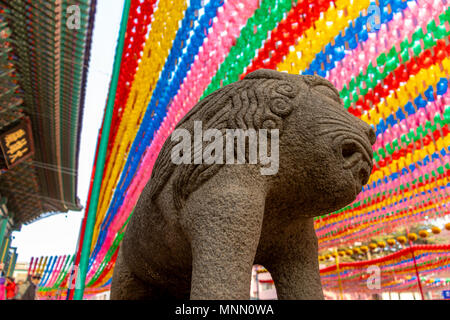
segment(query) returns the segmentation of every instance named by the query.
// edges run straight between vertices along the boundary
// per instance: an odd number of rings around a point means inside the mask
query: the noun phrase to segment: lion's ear
[[[244,78],[245,80],[254,79],[272,79],[287,80],[288,75],[287,73],[279,72],[274,70],[268,69],[259,69],[255,71],[250,73]]]

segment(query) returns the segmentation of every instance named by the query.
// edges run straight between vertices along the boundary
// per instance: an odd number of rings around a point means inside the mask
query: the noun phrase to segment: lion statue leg
[[[196,300],[222,300],[226,299],[241,300],[248,300],[250,296],[250,285],[252,268],[259,240],[264,212],[264,194],[255,187],[218,183],[212,179],[205,184],[196,192],[192,193],[183,210],[183,216],[187,217],[185,229],[191,241],[193,259],[192,266],[191,299]],[[207,187],[208,192],[202,190]]]
[[[122,247],[120,247],[113,274],[112,282],[111,287],[111,300],[144,300],[157,299],[158,295],[152,291],[151,287],[147,284],[134,275],[133,271],[130,271],[124,260],[124,257]]]
[[[273,235],[271,239],[276,239],[276,243],[272,241],[269,259],[265,259],[264,265],[270,273],[275,283],[278,299],[283,300],[324,300],[320,277],[318,259],[318,245],[312,218],[307,218],[302,221],[292,224],[283,232],[278,233],[278,236]]]

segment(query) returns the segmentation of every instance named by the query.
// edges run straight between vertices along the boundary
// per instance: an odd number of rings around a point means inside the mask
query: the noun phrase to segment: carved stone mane
[[[278,129],[281,135],[283,131],[283,119],[289,116],[295,107],[292,101],[299,93],[301,89],[301,82],[294,82],[280,73],[264,70],[264,73],[253,72],[241,81],[225,86],[206,97],[193,108],[179,123],[175,129],[183,128],[193,133],[194,121],[202,121],[203,130],[212,129],[220,130],[224,135],[225,129],[252,129],[256,130],[263,129]],[[200,164],[178,165],[173,164],[171,160],[171,152],[176,143],[169,138],[164,144],[154,166],[151,178],[150,194],[152,199],[160,192],[171,176],[175,175],[173,194],[176,208],[180,209],[185,199],[203,183],[216,174],[223,165],[217,164]],[[308,87],[325,86],[332,89],[338,98],[339,92],[324,79],[312,76],[304,76],[303,79]],[[192,150],[192,160],[196,156]]]

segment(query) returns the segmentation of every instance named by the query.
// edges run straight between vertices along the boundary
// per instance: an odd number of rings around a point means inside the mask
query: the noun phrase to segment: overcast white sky
[[[124,0],[98,0],[97,11],[93,39],[93,43],[87,88],[80,151],[78,179],[78,194],[84,207],[86,202],[96,143],[106,101],[111,74]],[[66,214],[59,214],[39,221],[27,226],[23,226],[21,231],[13,233],[14,239],[11,246],[18,248],[18,262],[28,262],[32,256],[42,256],[74,254],[76,247],[83,212],[70,212]]]

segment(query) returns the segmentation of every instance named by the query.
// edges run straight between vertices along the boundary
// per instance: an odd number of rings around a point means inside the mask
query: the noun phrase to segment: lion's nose
[[[368,128],[366,130],[366,134],[368,137],[371,144],[372,145],[374,145],[376,141],[376,134],[374,130],[371,126],[367,125]]]

